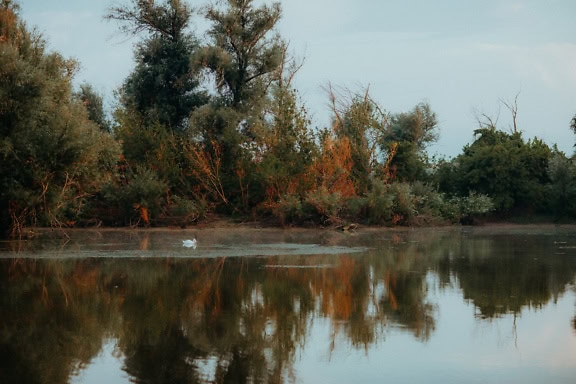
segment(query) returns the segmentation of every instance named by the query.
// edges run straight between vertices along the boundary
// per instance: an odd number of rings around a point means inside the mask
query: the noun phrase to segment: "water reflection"
[[[87,366],[110,340],[116,341],[115,354],[123,359],[123,369],[134,383],[264,382],[269,383],[312,381],[295,368],[321,323],[329,330],[325,343],[328,356],[342,350],[368,351],[386,346],[389,335],[405,334],[423,345],[434,339],[439,320],[449,315],[431,292],[444,292],[461,295],[460,305],[473,305],[477,318],[493,321],[508,315],[519,316],[526,310],[537,311],[544,306],[553,303],[573,287],[576,268],[575,230],[569,229],[517,233],[474,230],[367,231],[353,235],[322,232],[320,239],[305,232],[228,233],[206,233],[196,256],[188,259],[166,245],[178,242],[165,234],[90,234],[87,241],[33,245],[36,258],[30,256],[30,248],[11,248],[27,256],[0,259],[0,375],[5,383],[67,383]],[[276,256],[242,257],[218,257],[215,249],[230,255],[229,244],[279,244]],[[337,247],[338,253],[299,255],[295,252],[280,253],[299,248],[280,244],[303,244]],[[105,258],[101,250],[124,250],[123,257]],[[166,257],[138,257],[131,251],[159,252]],[[46,253],[54,255],[57,249],[61,258],[42,258]],[[576,317],[564,320],[576,330]],[[375,373],[366,371],[364,381]],[[569,368],[576,374],[576,362]]]

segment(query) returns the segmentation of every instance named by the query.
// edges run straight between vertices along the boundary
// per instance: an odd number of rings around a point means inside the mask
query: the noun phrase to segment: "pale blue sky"
[[[355,0],[282,0],[283,17],[278,28],[283,38],[288,41],[295,56],[306,59],[294,83],[318,126],[329,124],[328,98],[323,88],[329,83],[359,92],[369,85],[372,97],[384,108],[393,113],[407,111],[421,101],[429,102],[439,119],[440,140],[428,150],[432,154],[453,156],[459,153],[464,145],[472,141],[478,112],[497,118],[500,128],[509,129],[512,125],[510,115],[498,100],[512,101],[518,92],[518,124],[527,139],[536,136],[551,145],[557,143],[560,149],[571,155],[576,137],[569,128],[570,120],[576,113],[576,1],[572,0]],[[89,82],[112,103],[112,93],[133,68],[132,48],[135,41],[118,34],[116,25],[102,20],[106,9],[125,0],[20,0],[21,15],[29,26],[36,26],[49,42],[49,47],[68,57],[76,57],[83,67],[76,80]],[[202,20],[198,18],[198,33],[202,34]],[[207,2],[189,1],[194,7]]]

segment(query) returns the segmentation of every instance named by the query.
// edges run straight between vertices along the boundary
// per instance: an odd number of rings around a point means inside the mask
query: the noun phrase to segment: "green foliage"
[[[412,192],[412,188],[410,184],[397,182],[389,185],[388,193],[392,195],[393,199],[393,204],[392,209],[393,213],[392,222],[394,224],[402,224],[406,225],[412,223],[417,213],[417,201],[414,194]]]
[[[339,192],[330,192],[322,187],[308,192],[304,200],[304,209],[311,213],[312,217],[322,225],[331,224],[337,224],[340,220],[340,214],[343,208],[343,198]]]
[[[278,218],[281,224],[284,225],[288,223],[302,223],[305,217],[304,216],[303,206],[301,198],[295,194],[286,194],[279,199],[278,204],[275,205],[271,213],[277,218]]]
[[[205,180],[197,180],[206,192],[214,198],[213,202],[226,213],[235,212],[246,213],[265,198],[262,175],[257,169],[262,158],[262,149],[254,138],[249,138],[241,132],[241,127],[248,123],[236,109],[216,103],[211,103],[197,110],[192,116],[192,124],[196,132],[194,136],[198,141],[196,147],[201,148],[202,152],[201,156],[194,156],[191,166],[200,169],[200,174],[209,175],[210,179],[210,188],[205,188]],[[206,165],[210,165],[208,173]],[[216,185],[218,191],[213,190]]]
[[[445,220],[443,214],[443,210],[445,203],[443,195],[437,192],[427,185],[420,182],[414,184],[399,182],[394,182],[390,184],[386,184],[381,181],[374,181],[372,189],[368,193],[366,197],[367,202],[366,217],[370,224],[381,225],[419,225],[442,224]]]
[[[394,196],[390,194],[388,185],[378,180],[372,183],[372,187],[366,196],[367,212],[367,219],[370,224],[389,224],[392,220],[393,214]]]
[[[85,106],[73,97],[71,83],[76,67],[75,61],[63,59],[58,53],[45,53],[45,43],[41,36],[29,33],[24,24],[19,21],[11,2],[0,5],[0,118],[0,157],[2,161],[0,172],[0,231],[6,231],[9,227],[16,236],[25,226],[37,224],[44,225],[59,225],[74,220],[89,197],[96,193],[112,175],[113,165],[119,157],[118,147],[111,137],[90,120]]]
[[[113,222],[108,224],[124,225],[137,223],[142,217],[141,208],[145,209],[150,218],[157,218],[161,213],[165,200],[168,187],[167,183],[161,180],[157,173],[150,169],[142,167],[137,167],[132,171],[129,167],[125,172],[121,183],[110,183],[103,188],[102,196],[106,206],[113,209],[111,217],[107,218]]]
[[[492,197],[497,210],[501,212],[509,212],[515,209],[523,209],[534,210],[543,208],[542,203],[545,199],[545,185],[549,180],[547,170],[548,162],[552,153],[551,149],[540,140],[536,139],[525,142],[520,132],[506,133],[493,127],[479,129],[475,131],[477,137],[473,144],[464,147],[463,153],[454,159],[451,167],[445,167],[441,176],[448,179],[440,180],[439,184],[442,188],[450,184],[457,186],[443,192],[451,192],[455,189],[459,196],[467,195],[469,191],[475,191]]]
[[[270,7],[264,5],[257,8],[251,0],[231,1],[226,1],[223,10],[215,5],[208,7],[205,17],[212,23],[208,33],[211,44],[202,48],[196,56],[196,63],[207,71],[214,80],[218,96],[213,99],[211,103],[196,111],[191,118],[191,135],[197,140],[201,141],[208,152],[207,158],[221,158],[221,174],[219,179],[229,203],[225,208],[245,213],[264,199],[266,192],[266,175],[259,172],[259,166],[265,149],[265,137],[268,133],[267,111],[270,99],[271,84],[279,78],[282,68],[285,49],[283,43],[277,35],[270,36],[280,16],[280,7],[277,3]],[[270,159],[263,169],[269,169],[273,166],[274,160]]]
[[[0,2],[0,177],[0,230],[19,229],[32,224],[71,224],[80,219],[89,221],[102,213],[107,223],[128,224],[141,220],[162,223],[178,218],[181,225],[196,221],[210,209],[229,214],[270,214],[284,223],[338,224],[352,220],[370,224],[401,225],[441,224],[447,221],[472,223],[488,213],[506,214],[554,211],[558,219],[576,214],[575,163],[537,139],[525,141],[516,126],[516,105],[506,105],[514,115],[514,132],[500,132],[490,122],[475,131],[475,141],[453,160],[437,162],[434,174],[425,148],[437,139],[437,118],[428,104],[418,104],[409,112],[390,115],[365,93],[340,96],[329,86],[333,117],[330,127],[314,131],[308,114],[291,83],[299,67],[287,57],[287,44],[274,32],[281,15],[280,4],[262,5],[252,0],[226,0],[205,7],[205,17],[210,24],[206,42],[199,42],[189,28],[193,10],[182,0],[130,0],[128,4],[111,8],[106,18],[120,22],[121,31],[144,37],[135,48],[136,67],[120,87],[113,127],[106,117],[101,96],[85,83],[74,93],[70,85],[78,64],[55,53],[47,53],[42,36],[27,31],[17,14],[18,6],[7,0]],[[576,133],[576,116],[570,125]]]
[[[418,182],[413,184],[396,182],[387,184],[380,180],[373,180],[371,190],[364,196],[355,196],[344,198],[337,192],[330,192],[323,188],[311,191],[303,198],[293,194],[283,196],[274,208],[273,215],[279,219],[282,224],[291,223],[304,224],[336,225],[345,222],[356,222],[374,225],[441,225],[451,223],[476,224],[486,214],[494,210],[494,205],[490,197],[473,192],[464,197],[448,197],[444,194],[437,191],[428,184]]]
[[[292,224],[322,225],[320,226],[333,225],[341,223],[346,212],[346,207],[347,199],[344,199],[339,192],[331,192],[323,188],[308,191],[304,197],[294,194],[286,194],[280,197],[279,201],[272,206],[271,213],[282,225]]]
[[[427,145],[436,141],[438,137],[438,133],[436,132],[437,120],[436,116],[428,104],[424,103],[416,105],[413,110],[407,113],[400,113],[392,116],[392,119],[386,139],[400,142],[404,141],[414,143],[418,150],[424,150]]]
[[[480,215],[488,213],[494,209],[494,204],[489,196],[476,193],[470,191],[470,194],[462,200],[460,201],[461,205],[461,217],[464,218],[471,217],[475,215]]]
[[[205,91],[200,88],[201,75],[193,60],[200,44],[188,29],[192,12],[191,8],[182,1],[174,0],[160,2],[133,0],[127,5],[110,8],[107,18],[120,22],[120,28],[123,32],[138,35],[146,33],[145,38],[137,44],[135,52],[136,66],[124,83],[119,93],[119,106],[114,112],[115,124],[114,133],[122,144],[125,163],[122,178],[109,184],[101,204],[105,202],[116,209],[109,220],[126,224],[142,218],[146,222],[151,218],[157,222],[163,217],[181,216],[181,225],[196,219],[204,208],[193,206],[203,199],[196,188],[197,180],[190,170],[193,165],[187,153],[189,146],[190,134],[195,135],[195,129],[189,132],[190,115],[209,100]]]
[[[281,13],[279,3],[275,3],[271,6],[263,5],[259,7],[255,6],[253,0],[226,0],[226,9],[220,9],[216,6],[210,6],[206,13],[206,17],[212,24],[208,34],[212,40],[212,44],[203,48],[198,57],[199,62],[214,75],[217,90],[226,99],[227,104],[238,110],[245,112],[259,105],[259,100],[266,96],[269,80],[281,65],[284,51],[284,44],[278,36],[268,37],[273,30],[280,18]]]
[[[175,131],[183,131],[187,129],[188,116],[193,110],[207,101],[207,95],[202,91],[198,90],[199,84],[198,76],[192,71],[190,60],[196,48],[196,44],[192,42],[190,38],[174,40],[160,36],[147,39],[137,47],[136,58],[137,64],[135,69],[126,80],[122,88],[121,97],[122,104],[133,108],[145,118],[155,121]]]
[[[100,129],[105,132],[111,132],[111,124],[106,115],[103,105],[103,97],[97,93],[90,84],[85,83],[81,85],[79,90],[73,94],[74,98],[85,106],[88,112],[88,118],[99,126]]]
[[[111,7],[107,18],[121,22],[121,29],[127,33],[138,34],[147,31],[150,36],[136,46],[136,67],[126,80],[121,90],[120,98],[123,108],[136,112],[145,120],[156,122],[173,131],[184,131],[187,127],[188,116],[197,107],[207,102],[207,96],[204,91],[199,90],[199,75],[192,65],[192,57],[198,49],[198,44],[193,36],[186,31],[191,15],[190,7],[178,0],[171,0],[161,4],[150,1],[133,0],[130,6]]]
[[[471,191],[468,196],[460,197],[454,197],[445,200],[444,204],[441,209],[444,217],[454,223],[469,224],[473,224],[477,223],[480,217],[494,210],[495,207],[492,199],[488,196]]]
[[[208,209],[206,201],[200,201],[184,198],[176,195],[171,197],[165,217],[172,222],[176,222],[180,225],[193,224],[204,217]]]
[[[460,168],[457,158],[451,160],[441,159],[437,161],[434,167],[433,180],[439,191],[451,196],[460,194],[459,176]]]
[[[116,136],[122,144],[125,159],[131,167],[142,167],[152,169],[166,181],[171,191],[176,194],[187,194],[194,185],[194,180],[188,171],[190,164],[186,154],[186,144],[184,139],[167,130],[159,123],[143,121],[139,114],[120,109],[115,114],[117,125],[115,132]]]
[[[372,189],[367,195],[367,203],[366,216],[370,224],[399,225],[410,225],[439,224],[444,221],[442,214],[442,208],[444,204],[443,196],[425,184],[421,183],[412,184],[397,182],[386,184],[381,181],[374,181]]]
[[[455,197],[449,198],[444,194],[437,191],[428,184],[417,182],[412,184],[395,182],[391,184],[385,184],[381,182],[374,182],[372,190],[366,196],[367,203],[366,216],[370,224],[400,225],[437,225],[447,223],[466,223],[471,224],[476,222],[478,218],[493,210],[494,205],[488,196],[475,193],[465,197]]]
[[[303,196],[311,187],[311,178],[306,175],[318,151],[313,136],[309,127],[310,121],[307,116],[307,111],[302,107],[298,106],[296,91],[285,85],[278,85],[273,86],[271,105],[268,119],[270,123],[263,125],[257,136],[259,150],[257,172],[262,176],[267,202],[277,201],[281,196],[294,193]]]
[[[392,161],[390,166],[392,174],[396,177],[397,180],[407,182],[413,182],[426,179],[427,159],[425,155],[417,150],[416,144],[411,142],[404,141],[398,142],[397,151]]]
[[[381,150],[386,153],[390,151],[391,145],[397,144],[397,152],[390,164],[390,168],[399,181],[411,182],[426,179],[427,161],[425,150],[426,146],[436,141],[438,136],[436,131],[437,123],[436,116],[428,104],[419,104],[412,111],[393,115],[389,126],[380,141]]]
[[[550,181],[547,195],[550,209],[552,210],[557,218],[563,218],[571,216],[576,216],[576,165],[573,160],[568,159],[564,154],[556,151],[550,159],[547,170]]]
[[[134,205],[145,207],[151,210],[158,210],[161,202],[165,195],[167,187],[166,183],[162,181],[154,171],[144,168],[137,168],[132,177],[128,180],[128,184],[122,188],[122,202]]]
[[[418,181],[411,184],[411,191],[415,198],[416,212],[416,216],[412,223],[415,225],[438,225],[445,224],[448,220],[445,214],[445,208],[447,203],[445,195],[441,193],[429,183],[425,183],[421,181]]]

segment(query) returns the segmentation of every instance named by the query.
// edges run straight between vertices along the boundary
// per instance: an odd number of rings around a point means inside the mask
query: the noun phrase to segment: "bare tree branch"
[[[474,112],[475,117],[478,124],[480,128],[496,128],[497,126],[500,115],[500,109],[499,107],[497,112],[496,117],[491,116],[484,112],[480,112],[479,110],[475,109]]]
[[[518,131],[517,123],[518,105],[518,97],[520,93],[519,91],[515,96],[513,102],[506,101],[502,99],[500,99],[500,101],[510,112],[512,116],[513,124],[513,133],[517,133]]]
[[[107,20],[115,20],[121,23],[120,30],[124,33],[131,35],[137,35],[145,31],[152,33],[158,33],[165,37],[174,40],[178,39],[181,35],[182,30],[188,25],[191,11],[187,5],[178,0],[170,0],[167,5],[156,5],[155,0],[132,0],[131,4],[126,6],[115,6],[110,8],[104,18]]]

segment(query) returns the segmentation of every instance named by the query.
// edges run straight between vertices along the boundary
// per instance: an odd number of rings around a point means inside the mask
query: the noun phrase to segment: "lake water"
[[[277,230],[273,229],[203,228],[185,230],[73,231],[68,239],[60,236],[25,242],[0,243],[0,383],[7,383],[411,383],[576,383],[576,226],[489,226],[424,229],[363,229],[350,233],[327,230]],[[197,248],[184,248],[181,241],[197,237]]]

